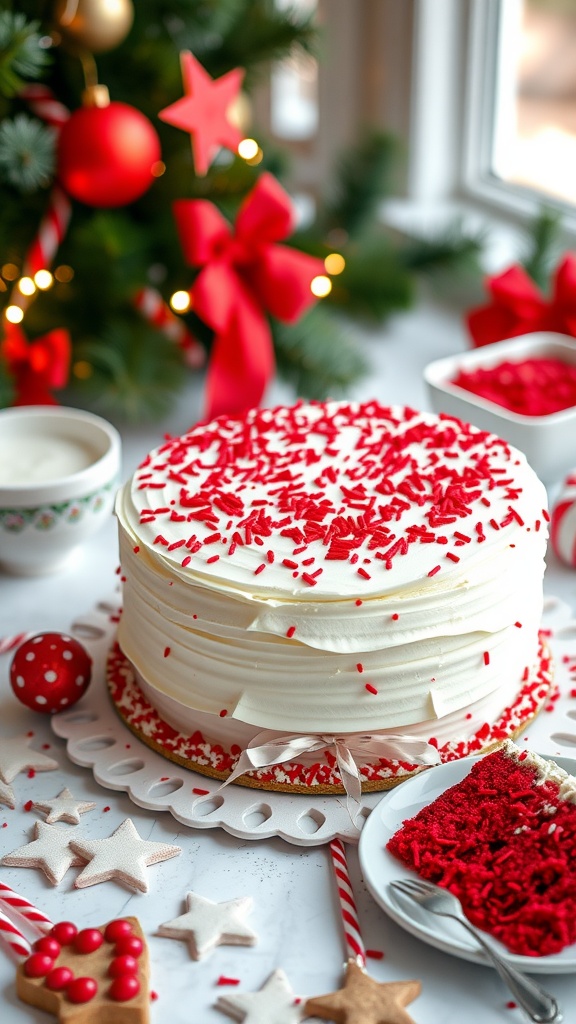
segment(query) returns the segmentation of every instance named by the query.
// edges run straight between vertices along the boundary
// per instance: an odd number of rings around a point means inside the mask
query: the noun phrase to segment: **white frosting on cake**
[[[150,455],[117,497],[125,607],[119,631],[120,645],[143,679],[150,699],[236,720],[260,728],[303,733],[402,730],[445,718],[480,701],[502,708],[519,688],[524,672],[536,659],[547,531],[545,490],[520,453],[495,437],[453,419],[371,404],[328,403],[250,412],[244,421],[222,417],[162,446]]]
[[[559,799],[572,803],[576,803],[576,778],[571,775],[559,766],[554,760],[544,758],[530,750],[522,750],[510,740],[506,740],[503,744],[503,753],[512,759],[531,766],[535,769],[536,773],[535,785],[543,785],[548,782],[552,782],[558,786],[558,793]]]

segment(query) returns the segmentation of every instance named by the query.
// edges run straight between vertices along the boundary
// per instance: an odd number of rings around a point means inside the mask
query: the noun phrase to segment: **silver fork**
[[[419,879],[400,879],[389,883],[394,895],[398,893],[418,904],[431,913],[455,919],[471,933],[512,993],[519,1004],[535,1024],[559,1024],[564,1019],[557,1001],[538,984],[503,959],[481,934],[466,918],[459,900],[454,894],[445,889]]]

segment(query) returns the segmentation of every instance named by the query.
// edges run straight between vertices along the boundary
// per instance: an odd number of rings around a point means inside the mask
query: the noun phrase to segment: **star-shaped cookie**
[[[71,824],[80,824],[80,815],[96,807],[96,802],[88,802],[76,801],[72,794],[68,788],[64,788],[54,799],[43,802],[33,802],[33,808],[47,813],[45,820],[48,824],[58,821],[65,821]]]
[[[250,993],[240,993],[220,996],[215,1004],[218,1009],[244,1024],[298,1024],[302,1018],[302,1006],[297,1001],[285,974],[280,968],[273,972],[259,991]]]
[[[413,1019],[405,1012],[404,1007],[418,997],[421,990],[421,982],[413,980],[383,983],[376,982],[354,960],[348,960],[343,988],[333,993],[308,999],[305,1004],[305,1012],[309,1015],[343,1024],[414,1024]]]
[[[193,892],[188,892],[186,898],[187,912],[182,915],[159,926],[157,934],[164,937],[180,939],[187,942],[192,958],[198,960],[210,953],[217,945],[226,944],[253,946],[257,940],[255,933],[244,923],[243,919],[252,908],[252,900],[248,897],[217,903],[209,900]]]
[[[39,867],[53,884],[57,885],[62,879],[70,867],[84,863],[70,847],[69,843],[73,830],[66,828],[58,828],[52,825],[37,821],[35,825],[35,837],[33,841],[13,851],[2,858],[2,863],[8,866],[23,867]]]
[[[195,169],[198,175],[205,175],[217,151],[221,146],[235,151],[243,135],[238,128],[229,118],[228,110],[240,90],[244,74],[241,68],[233,69],[217,79],[212,78],[191,52],[185,51],[181,55],[181,67],[186,95],[158,113],[160,119],[180,129],[190,132]]]
[[[2,737],[0,741],[0,781],[9,785],[17,775],[24,770],[43,771],[57,769],[59,766],[57,762],[43,753],[30,749],[31,737],[23,736],[10,738]]]
[[[144,892],[148,891],[146,866],[177,856],[181,852],[181,848],[174,845],[143,840],[137,831],[131,819],[127,818],[108,838],[100,840],[71,839],[70,846],[82,859],[90,861],[75,880],[74,884],[77,889],[112,879],[116,879],[130,887]]]
[[[15,808],[15,796],[13,788],[6,784],[0,779],[0,803],[11,808]]]

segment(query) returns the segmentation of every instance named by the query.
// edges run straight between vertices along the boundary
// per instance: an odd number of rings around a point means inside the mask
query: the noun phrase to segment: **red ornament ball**
[[[66,921],[62,921],[56,923],[51,929],[49,934],[55,938],[61,945],[66,945],[72,942],[78,932],[78,927],[72,922]]]
[[[24,965],[24,972],[27,977],[34,978],[44,977],[50,973],[53,968],[54,964],[53,958],[44,953],[36,952],[27,958]]]
[[[142,940],[136,936],[132,935],[121,936],[116,942],[115,949],[116,956],[121,956],[128,955],[137,958],[140,956],[144,948]]]
[[[74,198],[90,206],[105,208],[124,206],[139,198],[151,185],[154,179],[154,166],[160,161],[161,153],[159,138],[151,122],[138,110],[127,104],[113,101],[104,106],[85,106],[75,111],[61,128],[58,144],[57,175],[64,189]]]
[[[128,974],[138,974],[138,962],[133,956],[127,955],[118,956],[111,960],[108,969],[108,975],[113,978]]]
[[[10,682],[16,696],[25,706],[42,713],[53,714],[71,706],[82,696],[89,684],[91,676],[91,659],[83,646],[76,640],[64,634],[56,633],[44,633],[33,637],[23,643],[16,651],[10,667]]]
[[[43,936],[35,942],[33,947],[36,952],[44,953],[55,960],[60,955],[61,949],[60,943],[53,937],[47,936]]]
[[[122,919],[115,919],[107,924],[104,934],[106,940],[110,942],[115,942],[123,936],[132,936],[132,927],[129,921]]]

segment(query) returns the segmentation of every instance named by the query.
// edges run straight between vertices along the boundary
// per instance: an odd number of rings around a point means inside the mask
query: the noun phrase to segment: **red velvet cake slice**
[[[576,940],[576,780],[557,765],[506,741],[501,748],[479,759],[461,782],[450,788],[401,826],[387,845],[388,850],[424,878],[449,889],[459,897],[469,920],[501,941],[511,952],[532,957],[556,953]]]

